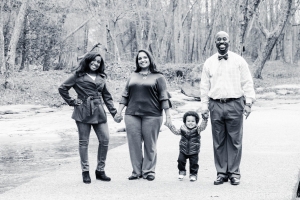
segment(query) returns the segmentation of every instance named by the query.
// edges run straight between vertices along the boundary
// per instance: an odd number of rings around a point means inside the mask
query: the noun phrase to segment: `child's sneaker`
[[[193,182],[197,180],[197,176],[193,175],[190,175],[190,181],[191,181]]]
[[[181,182],[182,181],[185,175],[181,174],[178,176],[178,178]]]

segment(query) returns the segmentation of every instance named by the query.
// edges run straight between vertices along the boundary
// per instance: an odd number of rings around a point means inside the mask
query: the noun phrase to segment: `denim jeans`
[[[182,172],[180,173],[186,174],[186,165],[187,159],[189,159],[190,173],[190,175],[197,175],[199,167],[198,162],[199,157],[198,154],[188,155],[183,154],[185,153],[180,152],[178,159],[178,165],[179,173]]]
[[[88,150],[89,139],[92,126],[97,136],[99,143],[98,148],[97,163],[97,171],[104,171],[105,163],[108,150],[109,138],[109,131],[107,123],[93,124],[89,124],[76,121],[77,127],[78,127],[79,139],[79,151],[82,171],[89,171]]]

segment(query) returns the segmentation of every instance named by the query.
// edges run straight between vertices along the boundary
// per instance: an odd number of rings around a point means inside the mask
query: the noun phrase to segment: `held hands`
[[[171,127],[172,125],[171,117],[172,116],[168,115],[166,117],[166,122],[163,124],[166,125],[167,127]]]
[[[123,116],[121,114],[117,113],[114,117],[114,121],[118,123],[119,123],[123,120]]]
[[[202,112],[201,111],[202,118],[205,120],[207,120],[209,116],[209,112],[210,111],[206,110]]]

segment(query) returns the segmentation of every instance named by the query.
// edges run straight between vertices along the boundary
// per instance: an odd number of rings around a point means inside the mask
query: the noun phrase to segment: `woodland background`
[[[300,15],[299,8],[300,0],[129,0],[1,0],[0,7],[0,86],[1,97],[0,104],[6,104],[25,103],[33,99],[35,103],[49,102],[49,98],[56,102],[58,86],[78,64],[78,58],[91,49],[98,43],[97,49],[105,59],[108,73],[114,92],[120,92],[123,82],[135,66],[134,59],[139,49],[146,49],[153,53],[154,57],[169,81],[177,86],[190,77],[200,72],[203,62],[216,51],[214,43],[214,36],[218,31],[223,30],[229,33],[231,44],[230,49],[240,54],[249,62],[256,84],[261,85],[263,79],[273,78],[282,78],[299,81],[295,77],[299,75],[300,39]],[[184,77],[176,77],[177,70],[183,71]],[[43,94],[37,97],[33,94],[38,91]],[[264,75],[262,71],[267,68],[269,69]]]

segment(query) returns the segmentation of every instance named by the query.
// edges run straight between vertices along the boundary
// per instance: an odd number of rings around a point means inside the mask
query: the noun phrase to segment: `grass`
[[[4,81],[4,76],[0,74],[0,96],[1,94],[0,105],[33,104],[43,105],[53,107],[59,107],[66,104],[65,103],[58,93],[58,86],[72,74],[69,72],[52,70],[50,71],[45,71],[33,70],[31,71],[15,72],[13,75],[13,80],[15,86],[13,90],[5,89],[3,85]],[[262,73],[263,79],[254,79],[255,88],[265,88],[265,91],[269,90],[268,87],[281,84],[300,84],[300,66],[287,64],[277,61],[271,61],[266,63]],[[119,101],[126,79],[134,68],[134,63],[124,63],[122,64],[113,64],[109,65],[106,72],[109,76],[107,85],[115,101]],[[169,84],[169,90],[172,91],[180,88],[183,82],[190,81],[191,77],[194,77],[195,72],[191,71],[197,64],[173,64],[175,65],[168,64],[160,67],[160,69],[165,75]],[[183,79],[176,77],[176,70],[182,70],[184,75]],[[75,92],[70,89],[70,94],[75,98]],[[253,75],[254,70],[250,64],[250,69]]]

